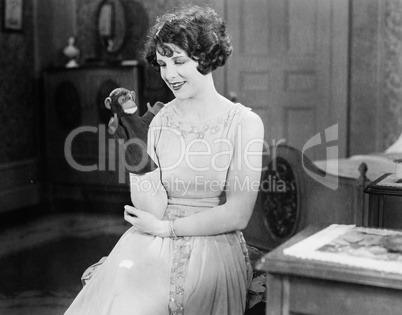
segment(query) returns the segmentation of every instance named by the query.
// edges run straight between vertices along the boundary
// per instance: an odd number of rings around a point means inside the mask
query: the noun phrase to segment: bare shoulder
[[[251,130],[255,132],[260,132],[264,129],[263,122],[259,115],[254,112],[250,110],[246,112],[242,118],[240,123],[242,127],[246,127],[246,129]]]

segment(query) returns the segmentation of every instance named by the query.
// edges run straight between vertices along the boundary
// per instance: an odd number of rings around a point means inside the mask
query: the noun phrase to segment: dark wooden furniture
[[[396,187],[378,185],[381,181],[391,175],[390,173],[386,173],[368,185],[364,190],[369,196],[369,205],[364,214],[364,226],[373,227],[378,227],[395,228],[402,229],[402,188]]]
[[[137,104],[141,106],[140,68],[136,66],[87,66],[78,68],[49,70],[45,73],[46,121],[46,169],[47,195],[54,209],[97,211],[102,209],[108,212],[113,211],[122,211],[122,207],[130,201],[128,180],[124,169],[120,168],[121,157],[118,147],[113,138],[107,131],[107,125],[112,113],[104,107],[104,100],[114,88],[122,86],[135,91],[137,95]],[[144,108],[140,107],[140,112],[144,112]]]
[[[262,258],[257,265],[258,270],[267,271],[267,293],[266,314],[273,315],[301,314],[306,315],[391,315],[402,314],[402,276],[395,274],[386,274],[376,271],[366,269],[349,267],[344,265],[317,261],[300,259],[282,254],[284,249],[321,230],[326,226],[317,227],[309,226],[285,243]]]
[[[360,165],[359,170],[360,175],[358,179],[331,175],[316,167],[312,161],[300,151],[287,145],[280,145],[269,149],[271,150],[264,155],[263,165],[266,169],[262,172],[262,185],[255,206],[253,214],[247,227],[244,231],[245,238],[248,244],[264,250],[271,250],[284,242],[310,224],[327,223],[352,224],[363,225],[363,208],[367,206],[363,190],[369,182],[366,176],[367,167],[364,163]]]

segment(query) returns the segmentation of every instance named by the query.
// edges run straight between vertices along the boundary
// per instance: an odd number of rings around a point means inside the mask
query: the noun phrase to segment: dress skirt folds
[[[130,228],[120,239],[105,261],[98,269],[81,291],[65,314],[70,315],[166,315],[170,314],[203,315],[242,315],[246,307],[246,293],[252,276],[252,272],[244,239],[240,230],[219,235],[171,238],[164,238],[141,234]],[[169,197],[167,209],[163,220],[190,216],[222,204],[222,191],[208,186],[209,180],[224,180],[231,163],[231,156],[220,161],[220,167],[213,170],[205,170],[201,173],[195,168],[189,167],[187,163],[179,162],[169,170],[166,165],[171,162],[173,139],[168,138],[176,135],[188,140],[182,133],[159,132],[151,144],[155,151],[163,174],[162,178]],[[216,132],[208,132],[205,126],[198,126],[204,133],[201,141],[211,141],[218,136],[231,140],[235,140],[236,126],[247,109],[238,103],[210,123]],[[180,120],[167,105],[154,119],[156,125],[170,128],[175,119]],[[195,160],[191,163],[199,165],[212,162],[203,160],[207,158],[204,153],[201,160]],[[191,179],[198,174],[202,174],[203,180],[196,183]],[[189,126],[187,130],[198,131],[193,127]],[[211,148],[220,152],[222,148]],[[180,129],[187,126],[182,123]],[[226,164],[226,171],[221,168]]]

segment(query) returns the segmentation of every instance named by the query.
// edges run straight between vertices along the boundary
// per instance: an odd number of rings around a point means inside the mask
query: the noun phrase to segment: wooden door
[[[270,144],[285,140],[287,144],[305,151],[307,141],[320,132],[322,142],[304,152],[312,159],[325,159],[328,145],[339,145],[339,156],[344,156],[346,151],[347,101],[348,0],[226,0],[225,10],[228,29],[234,43],[234,52],[226,68],[226,95],[236,94],[238,101],[252,108],[264,120],[266,141]],[[327,135],[325,130],[337,124]],[[330,144],[325,143],[332,140]]]

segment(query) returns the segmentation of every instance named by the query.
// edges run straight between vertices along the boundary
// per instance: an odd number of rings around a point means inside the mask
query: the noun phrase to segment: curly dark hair
[[[202,74],[206,74],[225,64],[233,49],[229,37],[226,33],[226,26],[224,21],[212,8],[205,6],[204,7],[192,5],[180,8],[170,13],[167,13],[158,18],[155,25],[151,28],[148,34],[148,40],[145,46],[144,56],[150,64],[159,69],[156,56],[156,51],[164,56],[171,57],[173,54],[173,50],[165,44],[173,44],[186,52],[188,56],[199,64],[197,70]]]

